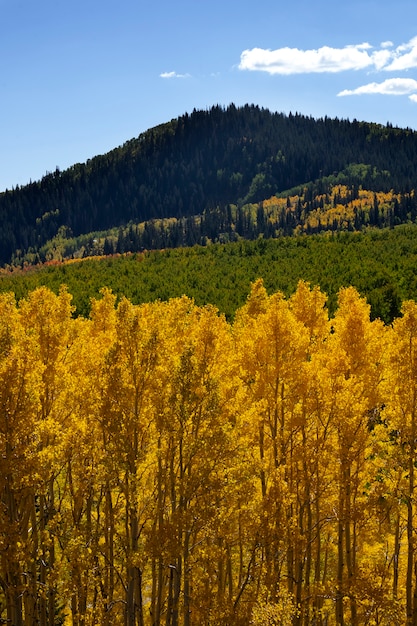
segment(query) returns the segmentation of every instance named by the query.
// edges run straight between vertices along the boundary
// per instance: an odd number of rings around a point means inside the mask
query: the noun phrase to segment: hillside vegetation
[[[57,260],[65,260],[149,250],[186,247],[261,238],[267,239],[293,235],[322,233],[326,232],[363,231],[373,228],[391,227],[404,223],[414,223],[417,215],[417,199],[414,192],[403,194],[388,192],[371,192],[355,185],[338,184],[321,181],[274,196],[257,203],[250,203],[240,206],[229,204],[225,207],[206,211],[201,215],[178,218],[155,219],[137,224],[130,223],[126,226],[72,237],[68,228],[61,226],[56,235],[36,251],[17,251],[13,256],[11,265],[23,267]],[[349,172],[368,171],[364,165],[347,168]],[[347,178],[346,173],[340,173],[337,178],[343,180]]]
[[[236,107],[232,105],[225,109],[218,106],[206,111],[194,111],[148,131],[110,152],[68,169],[47,174],[42,180],[0,194],[0,263],[44,261],[48,251],[47,243],[56,237],[68,239],[89,235],[75,250],[94,248],[95,233],[121,228],[117,235],[109,234],[106,251],[173,247],[236,237],[252,238],[258,236],[273,237],[306,229],[310,232],[340,227],[337,210],[321,219],[317,214],[327,203],[339,205],[337,194],[345,202],[359,200],[360,188],[372,194],[393,194],[389,212],[380,211],[378,197],[361,201],[342,227],[359,229],[370,223],[379,226],[414,221],[416,212],[414,193],[416,186],[417,134],[410,130],[361,122],[326,118],[317,120],[299,115],[273,113],[255,106]],[[273,206],[275,196],[282,196],[287,204]],[[347,192],[333,191],[336,184],[346,186]],[[272,204],[259,204],[272,196]]]
[[[299,280],[303,279],[322,288],[328,294],[328,305],[331,313],[335,311],[338,289],[354,285],[371,305],[372,318],[379,317],[387,323],[399,315],[401,302],[410,299],[417,299],[417,225],[411,224],[388,229],[374,229],[363,232],[330,232],[318,235],[304,235],[274,239],[241,240],[237,242],[171,250],[153,251],[102,258],[75,260],[64,263],[55,261],[41,268],[16,269],[0,273],[0,291],[13,291],[19,301],[37,286],[46,285],[58,293],[61,285],[65,283],[72,295],[77,314],[88,316],[90,311],[90,299],[99,296],[100,289],[105,286],[110,287],[118,298],[125,296],[136,304],[186,295],[193,298],[198,305],[213,304],[231,320],[237,309],[244,304],[251,282],[262,277],[269,293],[279,290],[288,296],[294,291]]]

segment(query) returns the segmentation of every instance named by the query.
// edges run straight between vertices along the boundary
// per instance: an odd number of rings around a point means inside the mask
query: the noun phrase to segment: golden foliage
[[[369,318],[369,306],[352,287],[340,290],[337,313],[329,321],[323,292],[302,282],[288,300],[280,293],[269,295],[259,279],[231,325],[211,306],[199,307],[187,297],[136,306],[104,289],[101,299],[93,302],[90,319],[74,318],[70,294],[63,288],[57,296],[42,286],[18,306],[11,295],[0,295],[0,617],[18,626],[34,623],[68,623],[80,625],[168,626],[272,624],[321,625],[410,624],[414,614],[416,538],[415,488],[417,385],[417,312],[415,303],[405,303],[402,316],[391,328]]]

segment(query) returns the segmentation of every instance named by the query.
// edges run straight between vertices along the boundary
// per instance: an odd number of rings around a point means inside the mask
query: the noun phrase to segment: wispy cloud
[[[368,42],[356,45],[348,45],[342,48],[336,48],[325,46],[315,49],[304,50],[297,48],[282,47],[275,50],[258,48],[244,50],[241,54],[239,69],[285,75],[308,73],[336,73],[351,70],[358,70],[391,71],[409,69],[417,67],[417,36],[408,43],[393,48],[392,42],[383,42],[379,48],[374,48]]]
[[[407,95],[417,91],[417,81],[413,79],[401,78],[395,78],[391,79],[388,79],[380,83],[372,82],[352,90],[345,89],[337,94],[339,96],[362,95],[367,94],[399,95]]]
[[[417,37],[415,37],[406,44],[401,45],[397,49],[393,51],[393,56],[392,60],[390,64],[384,68],[388,71],[408,70],[417,67]]]
[[[188,73],[184,74],[178,73],[174,71],[170,71],[172,72],[164,72],[160,74],[160,77],[166,79],[180,79],[189,78],[192,76]]]

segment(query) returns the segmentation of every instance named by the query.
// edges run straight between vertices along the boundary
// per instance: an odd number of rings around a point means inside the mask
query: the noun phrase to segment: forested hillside
[[[225,243],[234,241],[279,238],[293,235],[366,230],[414,223],[417,215],[417,198],[416,193],[372,192],[359,186],[336,183],[333,176],[280,195],[275,195],[258,203],[248,203],[241,206],[229,204],[225,207],[204,211],[201,215],[178,218],[155,219],[137,224],[132,223],[105,231],[94,232],[73,237],[67,227],[60,227],[56,236],[35,251],[16,251],[8,267],[25,267],[52,261],[60,261],[90,257],[171,248],[188,247],[196,245],[205,246],[215,243]],[[370,166],[351,166],[337,176],[338,181],[363,177],[369,172]]]
[[[66,284],[76,307],[75,315],[89,316],[91,308],[91,299],[99,296],[100,288],[107,286],[119,298],[125,296],[137,304],[187,295],[199,305],[213,304],[232,321],[237,309],[243,305],[251,283],[262,276],[269,294],[279,290],[289,297],[301,279],[320,286],[327,293],[329,310],[333,314],[337,305],[337,293],[341,287],[354,285],[371,306],[372,318],[380,317],[387,324],[400,315],[401,302],[411,299],[417,300],[417,223],[383,229],[369,229],[362,232],[332,232],[271,239],[242,240],[235,242],[170,250],[156,251],[72,260],[66,262],[52,261],[38,268],[28,266],[23,269],[0,270],[0,292],[14,292],[18,300],[26,297],[30,291],[41,285],[46,285],[58,293],[62,284]]]
[[[18,626],[37,624],[84,626],[344,626],[412,626],[416,612],[417,575],[415,565],[417,429],[417,304],[405,302],[402,315],[391,327],[369,317],[369,307],[352,287],[341,289],[335,314],[329,318],[323,292],[302,282],[288,299],[278,292],[269,296],[259,280],[231,324],[211,306],[198,307],[187,297],[135,306],[125,298],[117,304],[109,290],[93,303],[90,318],[73,318],[70,294],[63,288],[57,296],[43,286],[17,305],[10,294],[0,295],[0,621]]]
[[[215,239],[222,233],[253,237],[262,232],[266,237],[291,232],[300,223],[301,215],[292,209],[283,222],[283,213],[268,229],[253,227],[257,220],[248,221],[250,212],[242,207],[282,194],[286,197],[298,193],[306,203],[306,211],[312,210],[315,197],[323,196],[323,203],[335,184],[346,185],[353,199],[361,187],[369,192],[386,193],[393,192],[398,195],[396,223],[414,219],[416,211],[414,192],[416,187],[417,135],[413,131],[361,122],[326,118],[317,120],[299,115],[273,113],[255,106],[236,107],[232,105],[225,109],[217,106],[205,111],[196,111],[150,130],[107,154],[93,158],[85,164],[77,164],[67,170],[47,174],[42,180],[0,194],[0,263],[5,264],[30,252],[34,259],[46,243],[58,234],[73,237],[126,225],[148,222],[147,231],[134,245],[149,248],[202,243],[202,238]],[[151,220],[175,218],[177,224],[161,236]],[[123,230],[119,246],[126,246],[128,241]],[[116,246],[110,241],[109,251]]]

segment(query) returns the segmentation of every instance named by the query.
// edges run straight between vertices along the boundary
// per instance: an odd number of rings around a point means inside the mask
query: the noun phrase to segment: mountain
[[[276,195],[290,196],[298,186],[305,197],[328,193],[334,184],[343,182],[354,196],[360,187],[369,191],[386,193],[393,189],[397,195],[397,221],[413,220],[416,212],[414,191],[417,187],[417,132],[364,122],[325,118],[317,119],[300,115],[274,113],[250,104],[241,108],[231,105],[226,108],[215,106],[208,110],[197,110],[149,130],[108,153],[61,171],[49,173],[39,181],[0,193],[0,264],[5,264],[29,251],[35,254],[50,240],[58,234],[75,237],[85,234],[133,224],[146,223],[148,230],[143,244],[152,247],[152,220],[168,220],[173,217],[183,230],[188,228],[188,243],[198,242],[201,235],[201,219],[205,220],[206,232],[212,215],[229,216],[235,223],[241,220],[243,236],[256,234],[244,220],[246,214],[239,211],[249,203],[257,203]],[[294,209],[284,232],[291,232],[300,217]],[[193,233],[196,223],[194,216],[200,216],[200,233]],[[222,225],[217,218],[210,227],[215,233]],[[178,244],[184,241],[178,236]]]

